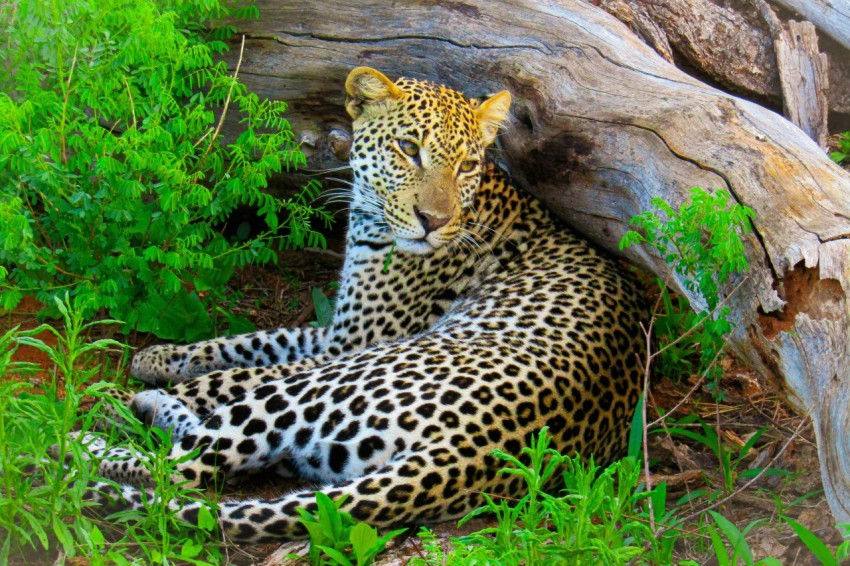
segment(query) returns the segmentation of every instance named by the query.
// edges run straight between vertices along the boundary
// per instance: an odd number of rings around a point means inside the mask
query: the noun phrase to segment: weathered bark
[[[761,23],[757,14],[734,10],[728,6],[717,5],[709,0],[656,0],[649,2],[642,0],[599,0],[599,6],[625,23],[651,46],[670,62],[680,61],[721,85],[734,86],[739,92],[764,96],[780,94],[779,75],[776,68],[771,34]]]
[[[737,327],[731,342],[756,369],[785,383],[790,399],[801,413],[811,412],[816,431],[826,495],[837,520],[850,521],[850,301],[850,176],[828,159],[812,140],[783,118],[756,105],[715,90],[676,69],[641,42],[617,20],[583,0],[561,0],[557,2],[447,0],[387,3],[375,0],[355,4],[339,0],[305,3],[260,1],[262,19],[242,25],[249,37],[240,75],[259,93],[285,99],[293,105],[292,120],[297,130],[310,130],[315,141],[312,167],[327,168],[338,166],[326,141],[329,130],[347,128],[341,87],[352,66],[370,65],[392,76],[404,75],[441,81],[475,95],[509,88],[515,99],[512,120],[502,138],[502,158],[510,164],[517,179],[581,232],[604,247],[615,250],[633,215],[650,208],[650,198],[661,197],[678,207],[690,186],[729,190],[738,201],[756,210],[755,234],[746,241],[751,270],[741,290],[728,301]],[[666,278],[669,266],[645,249],[629,249],[626,257]]]
[[[845,0],[770,0],[774,3],[795,11],[814,24],[846,48],[850,50],[850,4]]]
[[[776,59],[781,81],[784,113],[787,118],[799,127],[823,149],[828,150],[827,104],[826,93],[828,86],[827,76],[828,64],[827,55],[820,53],[818,46],[818,38],[815,26],[809,22],[789,21],[787,32],[765,0],[752,0],[769,29],[773,38],[776,52]]]
[[[717,84],[744,95],[772,101],[778,108],[783,103],[773,35],[754,9],[752,0],[741,0],[733,4],[719,4],[706,0],[599,0],[598,5],[621,21],[666,59],[693,70]],[[828,107],[832,112],[850,113],[850,51],[833,44],[833,51],[827,53],[829,60],[829,83],[832,87],[827,93]]]
[[[825,54],[819,53],[817,33],[814,26],[809,22],[788,21],[788,32],[781,30],[774,39],[782,85],[784,114],[787,118],[799,127],[824,150],[828,149],[827,109],[826,105],[827,75],[828,62]]]

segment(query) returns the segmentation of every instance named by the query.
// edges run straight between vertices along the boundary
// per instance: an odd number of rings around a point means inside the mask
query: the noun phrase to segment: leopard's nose
[[[414,213],[424,229],[426,235],[446,225],[451,220],[451,216],[443,217],[435,216],[426,212],[421,211],[417,206],[414,206]]]

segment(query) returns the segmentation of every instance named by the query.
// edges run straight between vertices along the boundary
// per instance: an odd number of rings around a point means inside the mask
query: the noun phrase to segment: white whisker
[[[333,168],[313,170],[311,169],[302,169],[308,176],[317,176],[329,173],[341,171],[350,170],[352,166],[348,165],[344,165],[339,167]]]
[[[327,180],[330,181],[334,181],[339,182],[352,187],[355,185],[352,181],[345,179],[338,178],[332,177],[328,177]]]

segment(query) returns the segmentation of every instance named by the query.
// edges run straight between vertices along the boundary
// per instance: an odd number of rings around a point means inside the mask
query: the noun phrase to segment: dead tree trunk
[[[773,2],[795,11],[814,24],[846,48],[850,49],[850,7],[845,0],[773,0]]]
[[[515,100],[511,125],[502,138],[503,156],[520,182],[592,240],[614,251],[633,215],[649,208],[652,196],[680,205],[690,186],[729,190],[738,201],[756,210],[755,233],[747,242],[751,273],[730,303],[737,326],[732,345],[761,373],[778,379],[801,414],[811,412],[816,431],[825,490],[836,520],[850,521],[850,301],[850,175],[832,163],[806,135],[777,114],[714,89],[681,72],[639,41],[624,25],[584,0],[559,0],[554,2],[446,0],[388,3],[377,0],[355,3],[333,0],[290,2],[259,1],[262,19],[241,25],[249,37],[240,75],[257,91],[292,103],[292,123],[313,146],[313,168],[337,167],[332,144],[349,125],[343,111],[342,83],[350,67],[369,64],[391,76],[403,75],[440,81],[475,95],[509,88]],[[665,262],[645,250],[630,249],[627,257],[663,278],[669,275]]]
[[[705,78],[734,92],[757,97],[778,107],[782,107],[783,93],[780,82],[781,67],[777,62],[775,38],[780,29],[774,30],[754,8],[771,10],[766,0],[743,0],[733,3],[720,3],[709,0],[587,0],[595,3],[624,23],[667,60],[689,68]],[[821,48],[829,59],[827,104],[829,111],[846,114],[850,112],[850,45],[842,45],[836,41],[821,41]],[[842,20],[837,8],[830,15],[831,29]],[[793,1],[807,5],[812,0],[775,0],[779,5]]]

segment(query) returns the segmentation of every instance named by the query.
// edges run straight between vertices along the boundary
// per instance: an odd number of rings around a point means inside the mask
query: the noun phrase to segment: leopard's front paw
[[[178,346],[168,344],[153,346],[139,351],[133,358],[131,365],[131,376],[151,385],[162,386],[183,382],[195,376],[192,359],[195,350],[190,346]]]
[[[173,442],[178,441],[198,426],[200,422],[199,417],[193,413],[179,400],[166,394],[158,389],[140,392],[135,395],[131,404],[131,409],[138,418],[148,425],[157,427],[163,430],[171,429]]]

